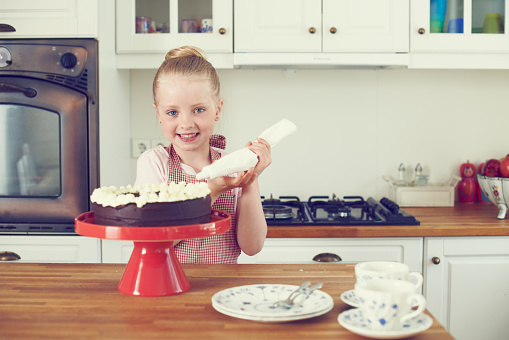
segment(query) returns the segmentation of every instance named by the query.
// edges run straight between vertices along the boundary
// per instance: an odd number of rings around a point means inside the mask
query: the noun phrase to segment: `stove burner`
[[[301,202],[297,196],[280,196],[276,198],[271,197],[266,199],[261,196],[264,215],[269,226],[291,226],[320,225],[324,226],[371,225],[419,225],[420,222],[400,208],[397,204],[384,197],[380,202],[371,197],[366,200],[361,196],[346,196],[339,198],[334,194],[331,196],[311,196],[307,202]]]
[[[291,207],[285,205],[269,204],[264,204],[263,207],[265,218],[282,219],[289,219],[294,217],[294,214]]]

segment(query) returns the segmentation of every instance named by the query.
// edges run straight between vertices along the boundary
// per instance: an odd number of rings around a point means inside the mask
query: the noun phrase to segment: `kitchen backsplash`
[[[219,70],[222,96],[225,101],[222,118],[217,125],[217,132],[225,135],[228,140],[227,150],[231,152],[243,147],[248,140],[254,140],[261,131],[283,118],[289,118],[299,128],[295,135],[284,140],[272,150],[273,163],[260,178],[262,195],[296,195],[306,198],[311,195],[356,195],[380,197],[387,196],[389,192],[387,183],[381,179],[382,175],[396,176],[399,163],[405,163],[409,177],[418,162],[423,166],[423,173],[430,175],[429,181],[433,183],[445,182],[454,174],[459,174],[459,165],[468,160],[477,164],[489,158],[499,158],[509,153],[509,110],[506,99],[509,93],[509,71],[416,70],[400,69],[374,70],[298,70],[295,77],[288,77],[279,69],[239,69],[235,70]],[[131,75],[131,138],[155,139],[163,137],[152,106],[152,81],[156,70],[132,70]],[[136,175],[136,159],[131,160],[131,178],[133,183]]]

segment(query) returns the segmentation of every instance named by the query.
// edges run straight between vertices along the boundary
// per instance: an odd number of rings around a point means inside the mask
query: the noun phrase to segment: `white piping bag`
[[[203,168],[201,172],[196,175],[197,180],[207,179],[208,180],[234,173],[247,170],[252,167],[256,166],[259,157],[253,152],[247,148],[243,148],[221,158],[210,165]],[[264,139],[273,147],[278,144],[281,140],[289,135],[294,133],[297,129],[296,125],[287,119],[283,119],[274,125],[263,131],[258,137]]]

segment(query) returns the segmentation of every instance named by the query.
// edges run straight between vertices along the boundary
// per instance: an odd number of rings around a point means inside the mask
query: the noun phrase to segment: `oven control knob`
[[[60,59],[60,65],[67,69],[70,69],[77,65],[77,58],[74,54],[67,52],[62,55]]]

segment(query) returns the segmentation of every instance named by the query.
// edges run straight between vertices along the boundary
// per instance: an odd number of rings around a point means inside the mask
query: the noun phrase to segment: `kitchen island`
[[[388,237],[430,237],[453,236],[509,236],[509,217],[503,220],[497,220],[498,208],[490,203],[456,203],[455,207],[445,207],[401,208],[415,217],[420,221],[420,225],[400,226],[269,226],[267,237],[273,238],[290,237]]]
[[[343,328],[337,321],[338,315],[351,307],[342,302],[340,294],[354,287],[354,264],[297,264],[275,265],[182,265],[191,284],[190,290],[182,294],[163,297],[135,297],[117,292],[117,286],[126,266],[119,264],[50,264],[0,263],[0,339],[152,339],[156,338],[175,339],[336,339],[366,339]],[[271,283],[296,285],[308,280],[314,283],[325,282],[322,290],[332,296],[335,305],[331,311],[319,317],[287,323],[264,323],[238,319],[221,314],[212,307],[211,298],[218,291],[240,285]],[[412,338],[416,340],[437,340],[454,339],[434,318],[433,326]]]

